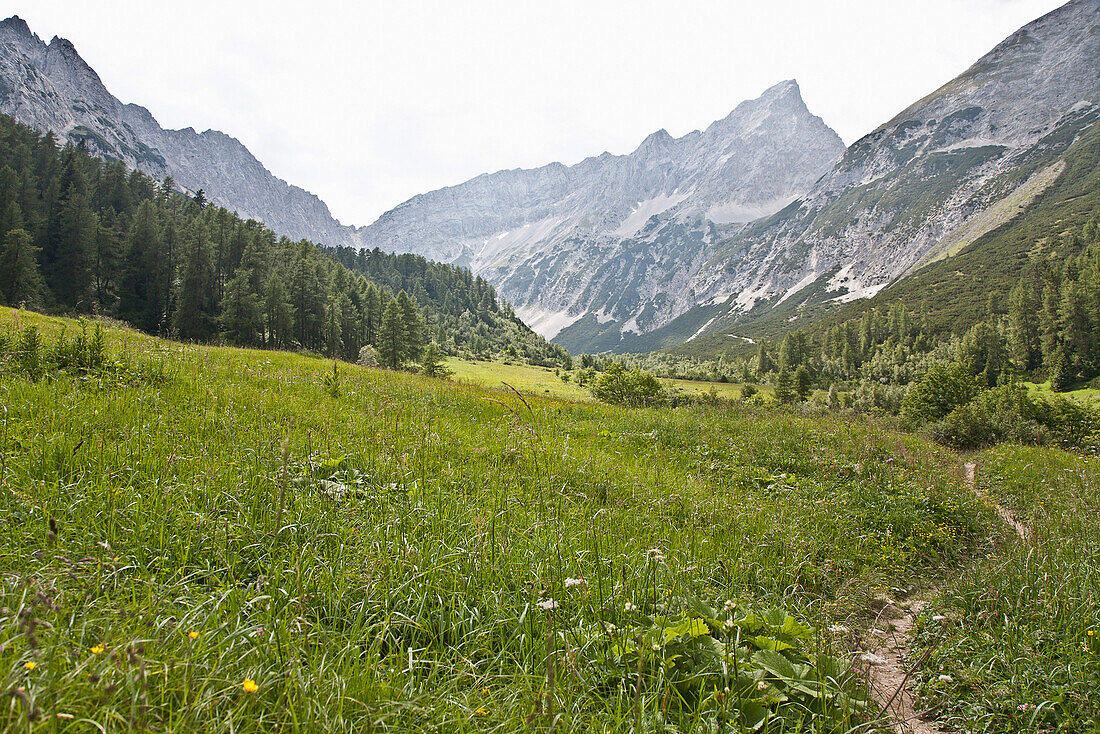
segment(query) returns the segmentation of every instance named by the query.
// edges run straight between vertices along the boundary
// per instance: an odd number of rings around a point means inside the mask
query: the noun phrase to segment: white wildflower
[[[563,585],[567,588],[571,588],[583,586],[584,582],[583,578],[566,578]]]
[[[558,602],[551,598],[538,602],[537,605],[540,608],[547,611],[553,610],[558,608],[559,606]]]
[[[624,611],[629,612],[637,611],[638,607],[629,601],[624,604]]]
[[[949,682],[947,683],[953,682],[953,676],[945,674],[940,674],[937,679],[942,682]]]

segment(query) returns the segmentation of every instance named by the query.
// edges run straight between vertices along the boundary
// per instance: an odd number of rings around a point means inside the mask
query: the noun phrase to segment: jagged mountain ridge
[[[260,220],[273,229],[295,239],[306,238],[332,245],[358,244],[355,228],[340,225],[319,198],[272,175],[237,139],[213,129],[200,133],[191,128],[164,130],[147,109],[136,104],[123,104],[108,91],[97,74],[80,56],[71,42],[55,36],[47,45],[17,15],[0,22],[0,111],[41,132],[51,131],[63,141],[81,142],[96,156],[120,160],[160,180],[169,175],[186,190],[194,192],[201,188],[209,200],[244,217]]]
[[[781,209],[805,191],[839,158],[844,146],[838,135],[805,107],[796,81],[787,81],[774,86],[757,99],[741,103],[725,119],[677,139],[663,130],[650,134],[633,153],[617,156],[606,153],[567,167],[557,162],[535,169],[501,171],[412,198],[361,231],[363,244],[465,264],[494,283],[530,324],[548,337],[585,319],[625,333],[643,333],[659,327],[697,304],[687,284],[715,253],[715,244],[745,223]]]
[[[778,214],[750,226],[722,244],[717,255],[692,286],[705,303],[678,327],[684,337],[703,320],[702,333],[723,333],[748,319],[759,318],[784,302],[812,304],[867,297],[930,262],[952,255],[1019,213],[1056,180],[1065,166],[1061,156],[1081,131],[1096,122],[1100,100],[1100,0],[1075,0],[1019,29],[963,73],[848,148],[840,162],[803,197]],[[664,344],[676,342],[676,334],[652,335]]]

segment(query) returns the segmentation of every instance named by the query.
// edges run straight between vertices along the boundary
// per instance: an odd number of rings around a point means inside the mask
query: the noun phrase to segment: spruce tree
[[[398,294],[396,301],[400,314],[404,336],[404,349],[403,358],[410,360],[415,360],[419,359],[423,349],[423,326],[420,314],[415,303],[408,293],[403,290]]]
[[[794,388],[794,380],[790,372],[781,368],[777,375],[775,383],[775,397],[780,404],[790,404],[795,402],[798,397]]]
[[[0,296],[8,306],[17,306],[24,304],[33,307],[40,304],[43,288],[43,283],[37,263],[37,249],[33,246],[30,234],[25,229],[11,229],[4,236],[2,253],[0,251]]]
[[[164,291],[167,286],[167,277],[163,269],[164,263],[160,233],[156,225],[156,213],[149,201],[144,201],[137,210],[129,238],[129,250],[126,257],[120,289],[119,314],[138,328],[150,333],[159,333],[164,325],[163,318]]]
[[[273,268],[265,287],[265,293],[264,312],[268,346],[283,347],[289,345],[293,337],[294,318],[293,307],[290,302],[286,287],[281,275]]]
[[[259,336],[263,327],[263,315],[259,297],[251,291],[250,285],[251,273],[247,268],[240,268],[226,286],[225,293],[222,303],[222,311],[219,322],[228,340],[233,343],[244,346],[256,346],[259,342]]]
[[[449,376],[452,372],[443,362],[443,355],[435,342],[430,342],[423,351],[421,359],[421,371],[425,376],[437,378],[444,378]]]
[[[385,306],[379,331],[378,341],[376,345],[380,364],[388,369],[395,370],[400,368],[405,359],[406,353],[404,324],[400,307],[396,299],[391,299]]]
[[[210,244],[204,232],[200,230],[192,237],[187,249],[181,277],[177,309],[174,315],[174,326],[178,337],[184,340],[204,341],[213,337],[217,329],[217,304],[214,291],[214,272]]]

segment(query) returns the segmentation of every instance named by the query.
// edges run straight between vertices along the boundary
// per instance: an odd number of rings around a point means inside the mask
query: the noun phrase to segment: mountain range
[[[837,134],[805,107],[796,81],[783,81],[706,128],[676,139],[659,130],[628,155],[601,154],[571,166],[554,163],[535,169],[502,171],[413,197],[362,229],[340,225],[318,198],[271,175],[240,142],[218,131],[164,130],[144,107],[119,102],[64,38],[44,43],[17,16],[0,23],[0,112],[157,176],[170,175],[188,191],[204,190],[209,199],[295,238],[306,237],[328,244],[406,252],[467,266],[490,281],[530,325],[572,351],[651,351],[702,338],[731,340],[747,324],[781,313],[787,321],[868,297],[931,264],[955,255],[1026,210],[1066,169],[1066,151],[1100,116],[1100,0],[1074,0],[1018,30],[956,78],[845,149]]]

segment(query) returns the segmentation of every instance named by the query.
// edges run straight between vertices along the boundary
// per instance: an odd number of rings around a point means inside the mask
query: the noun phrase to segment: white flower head
[[[550,611],[558,608],[559,606],[558,602],[551,598],[546,599],[546,600],[538,602],[537,606],[543,610]]]
[[[947,621],[947,617],[943,615],[936,615],[932,617],[932,621],[941,623]]]
[[[637,611],[638,607],[629,601],[624,604],[624,611],[629,612]]]
[[[938,680],[944,682],[953,682],[953,677],[949,675],[945,674],[941,674],[938,676]]]
[[[583,578],[566,578],[563,585],[567,588],[581,587],[585,583]]]

